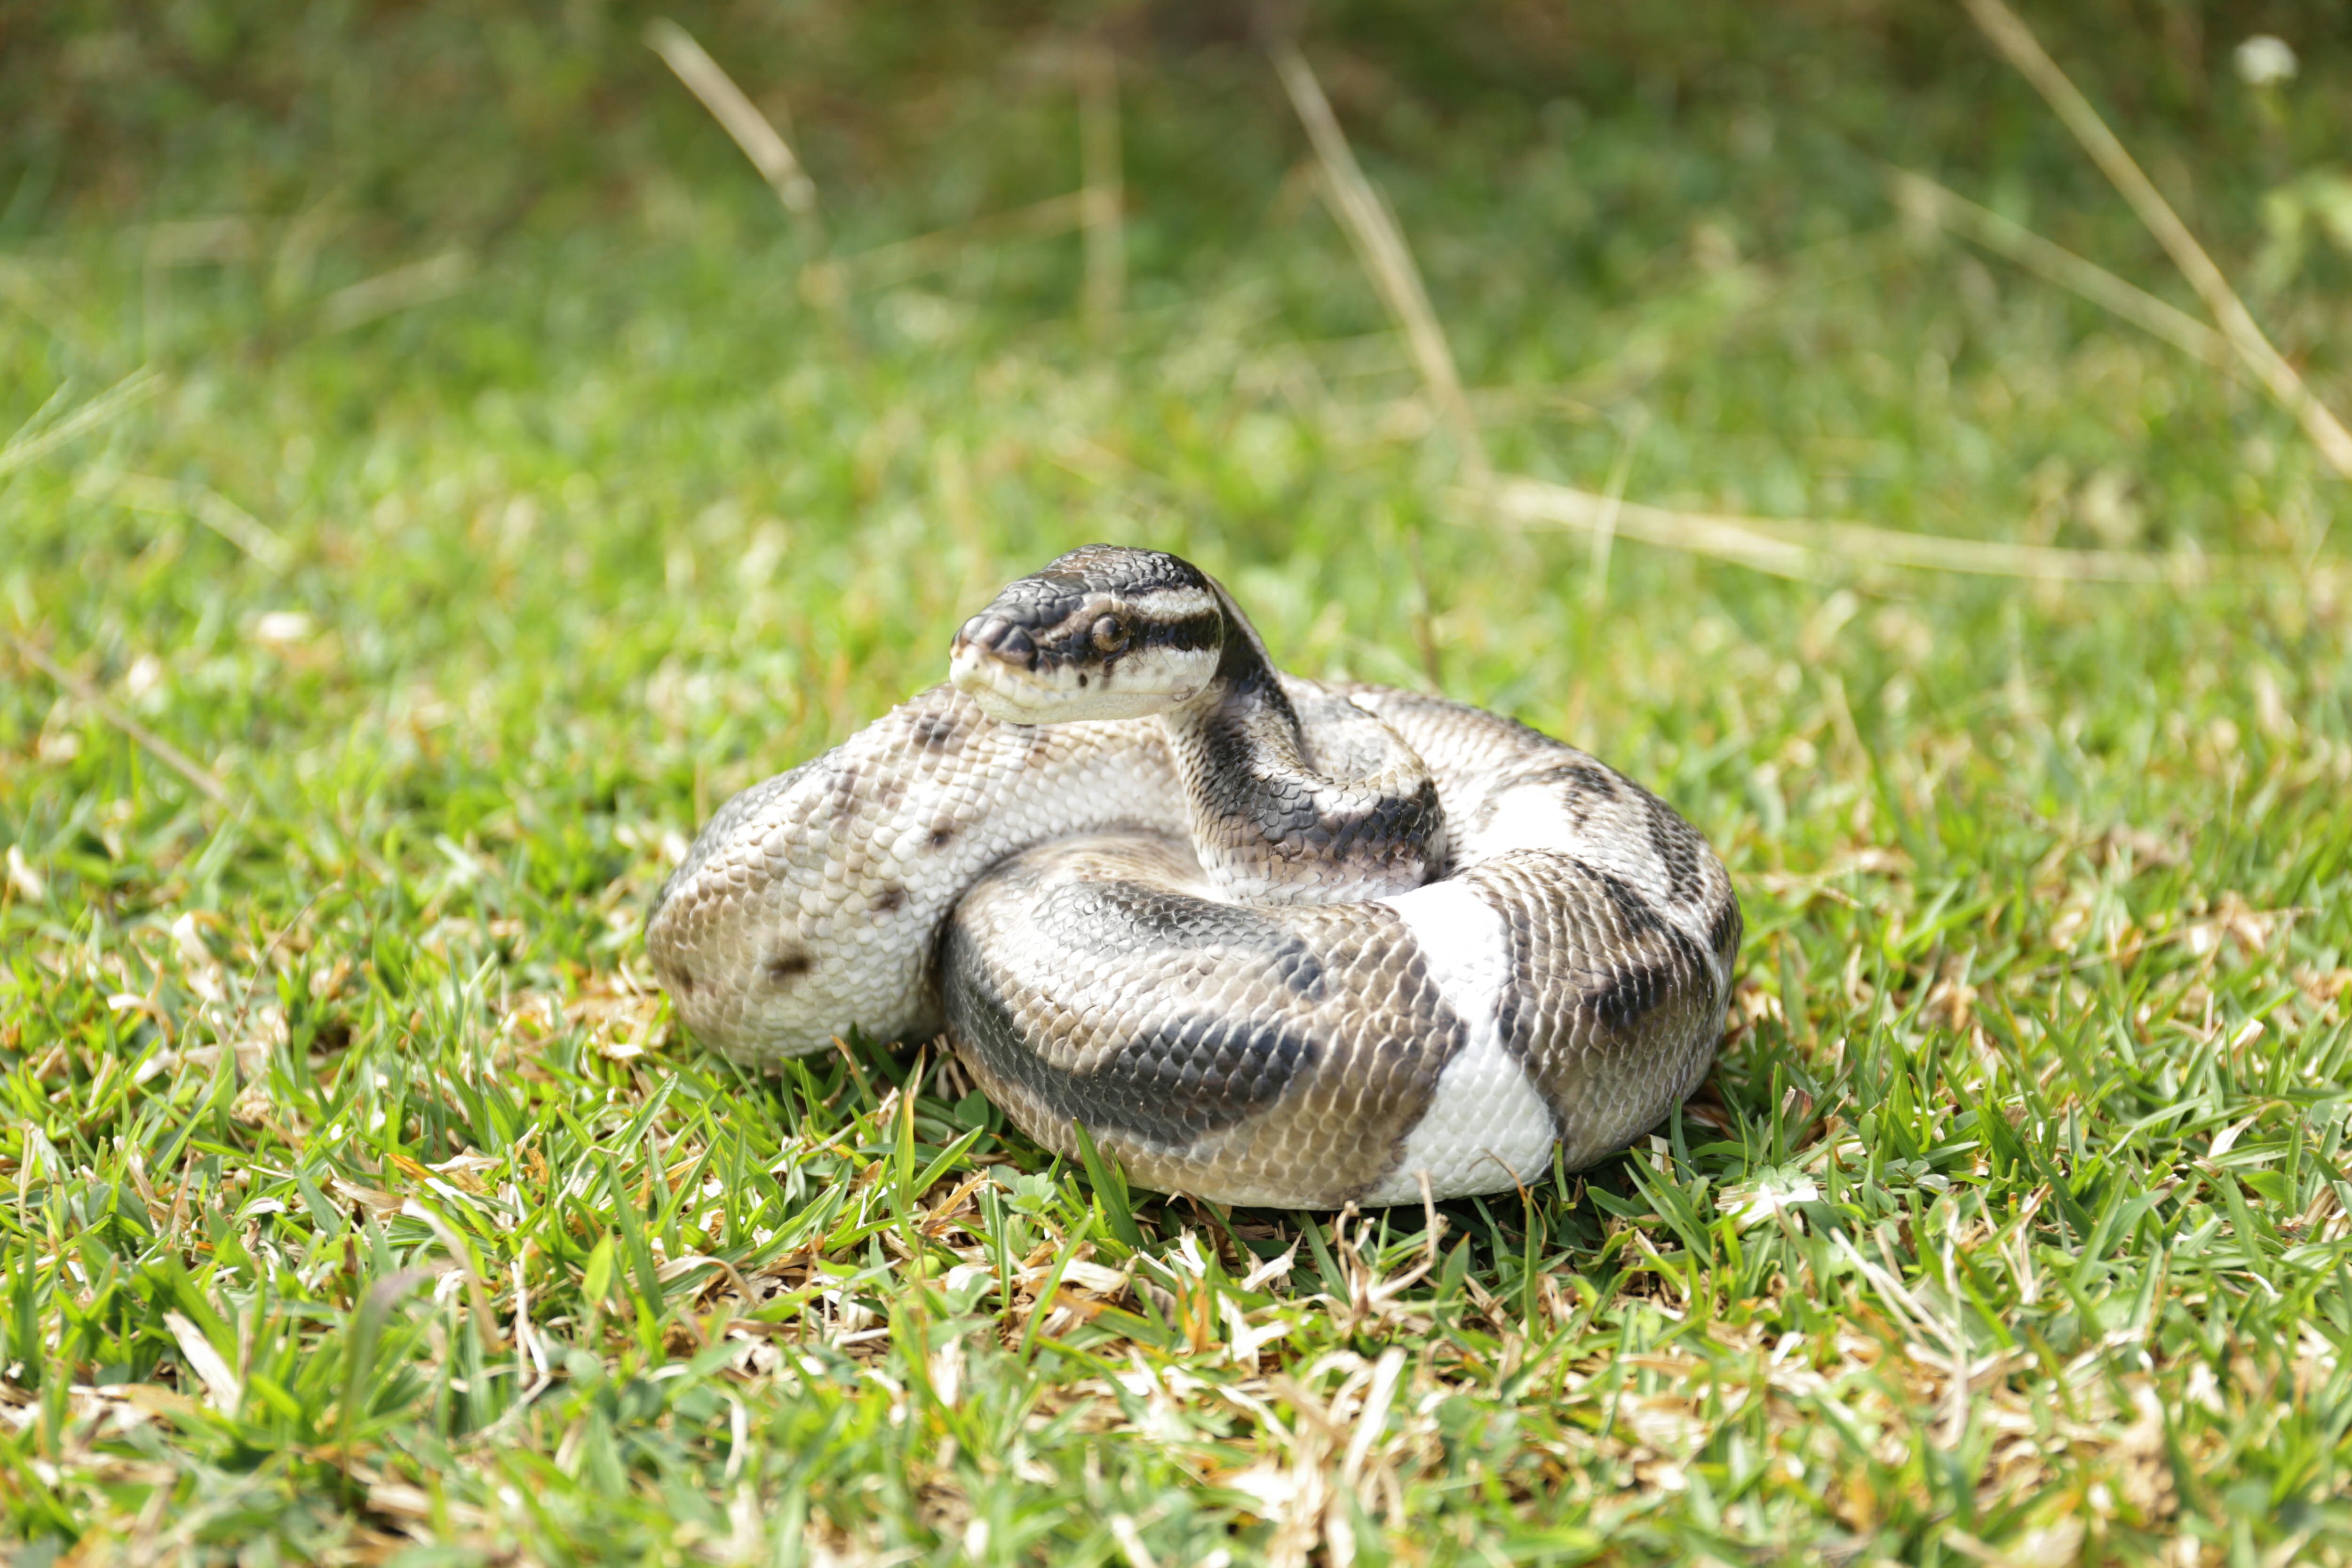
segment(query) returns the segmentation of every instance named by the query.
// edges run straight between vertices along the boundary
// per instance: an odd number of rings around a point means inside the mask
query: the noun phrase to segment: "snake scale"
[[[956,636],[950,676],[820,757],[743,792],[717,811],[664,888],[646,931],[655,971],[694,1035],[736,1059],[760,1064],[825,1047],[854,1026],[880,1039],[946,1036],[978,1084],[1042,1145],[1070,1152],[1077,1122],[1143,1186],[1228,1203],[1306,1207],[1391,1204],[1505,1190],[1603,1158],[1655,1124],[1699,1082],[1720,1037],[1743,922],[1727,872],[1703,838],[1661,799],[1581,752],[1494,713],[1404,689],[1309,681],[1283,673],[1223,587],[1174,555],[1097,544],[1012,584]]]

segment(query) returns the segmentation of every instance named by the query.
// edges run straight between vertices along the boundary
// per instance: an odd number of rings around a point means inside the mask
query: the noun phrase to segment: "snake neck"
[[[1336,902],[1380,897],[1418,887],[1442,872],[1445,833],[1434,783],[1419,755],[1383,730],[1369,752],[1359,746],[1345,771],[1330,771],[1309,745],[1306,729],[1260,637],[1221,584],[1211,581],[1226,627],[1217,674],[1195,699],[1162,716],[1191,819],[1196,852],[1209,879],[1235,901],[1279,904]]]

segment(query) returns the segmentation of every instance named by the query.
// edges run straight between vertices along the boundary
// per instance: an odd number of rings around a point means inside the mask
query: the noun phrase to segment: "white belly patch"
[[[1514,1182],[1531,1184],[1549,1173],[1555,1134],[1552,1115],[1519,1063],[1502,1047],[1498,1023],[1500,1002],[1512,977],[1505,918],[1467,884],[1447,880],[1381,900],[1393,909],[1412,934],[1446,1005],[1465,1024],[1469,1038],[1442,1073],[1431,1106],[1407,1140],[1400,1164],[1361,1200],[1370,1205],[1418,1201],[1424,1172],[1436,1199],[1492,1191]]]

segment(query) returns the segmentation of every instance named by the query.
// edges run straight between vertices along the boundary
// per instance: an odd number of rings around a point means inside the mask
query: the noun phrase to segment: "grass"
[[[1691,510],[1838,519],[1972,539],[2284,561],[2287,579],[2020,584],[1818,555],[1797,581],[1619,539],[1503,529],[1466,501],[1406,345],[1312,188],[1304,138],[1265,58],[1151,14],[1119,36],[1126,309],[1090,333],[1080,237],[967,230],[869,264],[858,253],[1075,188],[1079,98],[1046,23],[1017,37],[961,11],[914,30],[860,8],[679,16],[773,114],[789,99],[841,285],[803,289],[814,244],[639,41],[634,14],[322,10],[300,26],[217,4],[145,29],[100,5],[16,22],[0,100],[21,126],[0,162],[0,1506],[17,1561],[1424,1563],[2349,1561],[2352,707],[2341,487],[2258,394],[2030,276],[1898,217],[1878,159],[1921,170],[2187,309],[2194,301],[2028,89],[1939,9],[1708,9],[1570,35],[1492,6],[1440,37],[1377,7],[1320,16],[1305,48],[1417,255],[1496,468]],[[1002,580],[1098,536],[1179,548],[1227,579],[1292,668],[1443,687],[1591,746],[1680,805],[1731,863],[1750,923],[1733,1031],[1709,1087],[1632,1154],[1525,1194],[1362,1216],[1212,1211],[1040,1155],[933,1052],[853,1045],[763,1080],[713,1061],[672,1029],[639,945],[647,899],[706,813],[939,675],[948,630]],[[2273,256],[2255,311],[2324,399],[2347,406],[2346,258],[2266,250],[2264,193],[2308,189],[2345,139],[2351,58],[2305,26],[2303,76],[2258,96],[2226,70],[2231,37],[2123,26],[2120,5],[2043,32],[2233,275]]]

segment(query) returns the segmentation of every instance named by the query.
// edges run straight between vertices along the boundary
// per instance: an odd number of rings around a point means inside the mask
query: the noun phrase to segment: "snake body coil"
[[[1174,556],[1095,545],[1013,584],[958,635],[950,683],[924,692],[822,757],[737,795],[712,818],[665,888],[647,931],[655,969],[695,1034],[736,1058],[761,1062],[820,1048],[854,1025],[886,1039],[946,1032],[971,1075],[1031,1137],[1066,1152],[1078,1122],[1144,1186],[1228,1202],[1319,1208],[1500,1191],[1602,1158],[1657,1122],[1705,1074],[1720,1033],[1742,921],[1727,874],[1703,839],[1663,801],[1579,751],[1480,710],[1390,688],[1326,686],[1281,674],[1223,587]]]

